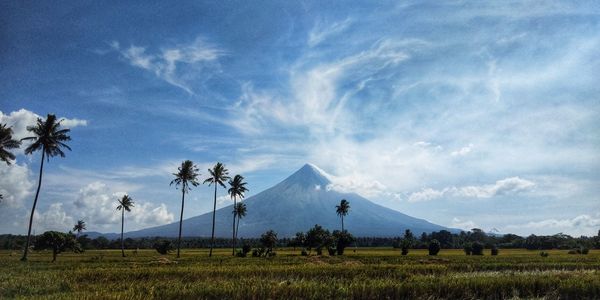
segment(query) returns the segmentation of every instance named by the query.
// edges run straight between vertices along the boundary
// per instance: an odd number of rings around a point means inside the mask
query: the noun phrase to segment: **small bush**
[[[573,250],[569,250],[568,253],[569,254],[579,254],[579,250],[577,249],[571,249]]]
[[[170,240],[162,240],[155,243],[154,243],[153,247],[158,253],[162,255],[166,255],[171,251],[173,250],[173,246]]]
[[[248,255],[242,251],[237,251],[236,254],[237,257],[245,257]]]
[[[251,252],[251,246],[247,244],[244,244],[242,247],[242,252],[244,255],[244,257],[248,255],[247,254]]]
[[[308,256],[308,253],[306,249],[304,247],[301,251],[301,256]]]
[[[466,255],[471,255],[472,253],[472,248],[471,244],[465,244],[463,249]]]
[[[406,247],[402,247],[401,251],[401,255],[407,255],[409,253],[409,249]]]
[[[428,251],[429,249],[429,255],[430,255],[434,256],[438,254],[441,248],[439,241],[435,239],[433,239],[429,244]]]
[[[335,256],[336,254],[336,249],[334,248],[327,248],[329,256]]]
[[[541,253],[540,251],[540,256],[543,257],[548,257],[549,255],[549,253],[542,251]]]
[[[499,253],[499,251],[496,245],[493,245],[491,249],[491,255],[493,256],[497,256]]]
[[[589,253],[589,249],[585,247],[581,247],[580,250],[580,254],[587,255]]]
[[[472,245],[472,255],[483,255],[484,246],[482,243],[478,242],[474,242]]]

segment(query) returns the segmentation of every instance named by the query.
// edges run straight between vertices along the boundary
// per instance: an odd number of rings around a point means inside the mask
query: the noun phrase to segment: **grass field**
[[[538,251],[516,250],[501,250],[500,256],[490,256],[488,249],[485,256],[465,256],[461,250],[442,250],[438,256],[430,258],[424,250],[412,250],[408,256],[401,256],[398,250],[387,248],[360,248],[355,251],[348,249],[345,257],[303,257],[290,249],[279,249],[275,258],[233,258],[230,249],[219,249],[212,258],[207,257],[207,250],[183,250],[181,259],[177,260],[174,255],[160,256],[153,250],[141,250],[136,254],[128,250],[128,257],[121,259],[119,250],[91,251],[81,254],[66,253],[60,255],[57,262],[51,263],[51,252],[33,252],[28,263],[19,262],[19,252],[0,251],[0,298],[91,299],[197,299],[202,298],[223,299],[238,298],[253,299],[294,298],[298,299],[335,298],[383,299],[390,298],[431,299],[481,299],[527,298],[564,299],[600,299],[600,250],[590,251],[589,255],[570,255],[564,250],[549,251],[549,257],[540,257]]]

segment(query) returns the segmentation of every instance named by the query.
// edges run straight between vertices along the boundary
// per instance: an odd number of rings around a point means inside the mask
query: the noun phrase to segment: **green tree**
[[[354,236],[349,233],[347,232],[349,231],[341,231],[335,230],[332,235],[334,239],[337,253],[339,255],[343,255],[344,253],[345,248],[351,245],[351,243],[355,241],[355,240]]]
[[[438,254],[441,248],[440,242],[438,240],[434,239],[432,240],[431,240],[428,247],[429,252],[429,256],[430,255],[434,256]]]
[[[238,202],[235,207],[233,213],[237,218],[235,234],[236,239],[238,236],[240,219],[246,216],[247,210],[246,204],[242,202]]]
[[[313,247],[317,251],[317,255],[322,255],[322,248],[326,245],[329,240],[330,232],[321,226],[317,224],[312,228],[306,233],[306,244],[310,253]]]
[[[189,160],[184,160],[178,170],[178,172],[172,174],[176,177],[171,181],[170,185],[175,184],[176,187],[180,186],[182,192],[181,209],[179,227],[178,241],[177,246],[177,258],[181,257],[180,256],[180,251],[182,231],[182,223],[184,208],[184,204],[185,194],[191,190],[191,186],[198,186],[199,184],[197,178],[200,174],[198,172],[198,168]]]
[[[277,234],[276,232],[272,230],[268,230],[268,231],[261,235],[260,241],[261,245],[265,248],[266,252],[264,253],[267,255],[273,252],[272,250],[275,246],[278,240],[277,238]]]
[[[344,230],[344,216],[345,216],[349,213],[350,207],[349,203],[346,199],[342,199],[339,205],[336,205],[336,211],[337,215],[341,217],[342,233]]]
[[[230,177],[226,175],[228,175],[228,171],[222,163],[218,162],[212,169],[208,169],[209,174],[210,172],[210,177],[205,180],[204,183],[208,183],[209,186],[214,184],[214,200],[212,220],[211,247],[210,245],[209,257],[211,257],[214,246],[215,219],[216,213],[217,186],[218,185],[223,186],[221,187],[226,188],[225,183]]]
[[[5,163],[9,165],[11,164],[11,160],[15,160],[15,155],[8,150],[19,148],[21,142],[12,138],[13,131],[11,127],[9,127],[5,124],[0,124],[0,161],[4,161]]]
[[[41,149],[42,154],[39,175],[38,184],[30,216],[28,230],[28,235],[23,256],[21,260],[26,262],[28,253],[30,241],[33,218],[38,199],[42,181],[43,167],[45,158],[48,162],[50,157],[58,156],[65,157],[65,155],[62,149],[64,148],[70,150],[72,149],[64,142],[70,141],[72,139],[68,135],[70,129],[61,129],[61,121],[57,121],[56,115],[48,114],[45,121],[38,117],[36,125],[27,127],[27,130],[34,134],[32,136],[24,138],[20,141],[32,141],[32,144],[25,149],[25,154],[29,155]]]
[[[68,233],[64,233],[55,231],[48,231],[37,237],[34,246],[34,250],[40,250],[51,249],[53,253],[53,258],[52,262],[55,262],[58,254],[65,251],[69,250],[75,252],[81,252],[81,249],[75,238],[72,234]]]
[[[77,232],[77,234],[76,238],[78,238],[81,232],[87,229],[86,227],[86,223],[82,220],[78,220],[76,224],[74,225],[73,230],[73,231]]]
[[[237,238],[236,235],[236,211],[235,209],[237,205],[237,198],[243,199],[245,193],[249,190],[245,187],[247,182],[244,182],[244,177],[240,175],[235,175],[229,182],[230,189],[229,187],[228,193],[234,201],[233,219],[232,236],[232,255],[235,255],[236,243]]]
[[[119,204],[116,209],[121,210],[122,214],[121,238],[121,243],[122,257],[125,257],[124,248],[124,217],[125,211],[130,212],[132,207],[134,206],[134,201],[133,203],[132,198],[127,195],[124,195],[121,199],[117,199]]]

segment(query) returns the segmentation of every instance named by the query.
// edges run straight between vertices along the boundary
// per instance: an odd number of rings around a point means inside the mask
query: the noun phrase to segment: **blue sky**
[[[166,3],[128,2],[111,5],[90,1],[55,4],[4,0],[0,5],[0,122],[13,126],[18,137],[26,136],[25,127],[39,115],[57,113],[72,130],[72,151],[63,159],[52,159],[46,168],[35,228],[39,231],[47,229],[68,229],[78,219],[85,218],[91,231],[118,231],[119,220],[114,208],[117,196],[128,192],[138,204],[126,226],[132,230],[175,220],[180,205],[178,192],[168,184],[182,159],[192,159],[203,171],[218,160],[224,162],[233,173],[246,176],[251,195],[277,183],[308,161],[335,176],[334,189],[357,192],[380,204],[442,225],[527,234],[595,234],[600,228],[600,6],[597,2],[529,1],[399,1],[384,2],[262,1]],[[0,192],[8,196],[0,205],[0,232],[24,233],[36,183],[39,157],[19,154],[15,165],[0,165]],[[188,218],[211,210],[210,188],[201,185],[190,194],[185,213]],[[227,197],[219,198],[219,206],[229,204]]]

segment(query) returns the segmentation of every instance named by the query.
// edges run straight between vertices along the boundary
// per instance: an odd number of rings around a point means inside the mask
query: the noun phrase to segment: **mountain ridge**
[[[330,188],[331,176],[313,164],[305,164],[304,166],[274,186],[244,200],[247,206],[247,216],[240,221],[239,237],[258,237],[267,230],[272,229],[276,231],[280,238],[293,236],[296,232],[305,231],[318,224],[330,230],[340,229],[340,220],[334,208],[342,198],[350,202],[350,212],[345,218],[346,229],[356,236],[368,236],[389,237],[402,235],[405,229],[410,229],[414,234],[443,230],[457,232],[461,230],[448,228],[413,217],[375,203],[355,193],[343,193]],[[212,220],[212,212],[203,214],[183,220],[183,237],[209,237]],[[125,237],[177,237],[179,221],[168,224],[127,232]],[[219,237],[230,238],[232,233],[232,204],[216,210],[216,224],[215,235]]]

